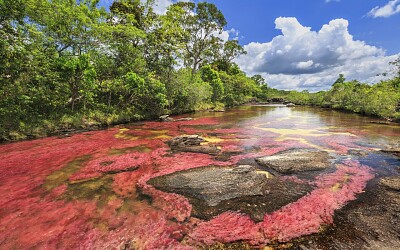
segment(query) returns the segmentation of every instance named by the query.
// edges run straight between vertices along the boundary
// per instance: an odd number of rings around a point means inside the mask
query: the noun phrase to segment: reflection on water
[[[294,135],[303,136],[315,136],[331,134],[342,135],[355,135],[360,137],[360,143],[368,143],[372,144],[376,143],[375,146],[380,147],[387,145],[395,145],[399,143],[400,127],[397,123],[384,123],[380,124],[374,119],[360,115],[310,107],[290,107],[256,106],[244,106],[234,110],[231,114],[224,117],[222,121],[236,124],[249,130],[251,124],[266,131],[274,132],[282,136]]]
[[[328,195],[334,202],[342,196],[354,197],[355,193],[344,193],[346,185],[357,185],[355,189],[361,190],[370,175],[367,168],[361,167],[358,162],[374,169],[376,176],[397,175],[398,160],[392,156],[377,151],[382,148],[400,146],[400,124],[379,124],[373,119],[353,114],[307,107],[259,106],[243,106],[224,112],[206,112],[183,116],[195,118],[191,121],[165,122],[144,122],[115,127],[107,130],[78,134],[65,138],[51,138],[0,145],[0,249],[51,248],[115,248],[156,249],[168,246],[172,248],[194,248],[201,244],[216,243],[201,232],[207,232],[223,242],[243,240],[248,244],[262,245],[279,237],[286,240],[300,236],[299,231],[311,233],[320,227],[320,223],[330,223],[329,218],[322,220],[311,216],[308,229],[301,228],[293,221],[287,229],[271,231],[271,227],[280,228],[279,216],[273,213],[265,217],[276,220],[255,223],[248,218],[233,213],[220,215],[210,222],[191,217],[191,204],[182,196],[157,190],[146,182],[152,178],[184,170],[206,166],[231,166],[243,163],[256,165],[254,158],[268,155],[294,148],[310,148],[328,151],[337,164],[347,165],[328,170],[324,181],[325,189],[317,188],[312,195],[304,197],[289,207],[317,201]],[[172,138],[183,134],[198,134],[206,140],[201,146],[216,146],[220,151],[219,155],[171,151],[166,142]],[[302,181],[303,175],[289,176],[288,180]],[[289,214],[289,209],[280,213],[290,219],[297,214]],[[302,207],[302,216],[309,214],[319,215]],[[257,238],[261,229],[269,237]],[[259,174],[270,175],[263,169],[258,169]],[[228,225],[238,229],[230,233]],[[335,207],[327,207],[326,211],[334,211]],[[307,181],[316,176],[309,175]],[[355,161],[347,164],[348,160]]]

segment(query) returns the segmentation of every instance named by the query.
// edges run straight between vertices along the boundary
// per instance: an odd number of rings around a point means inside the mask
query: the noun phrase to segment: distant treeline
[[[100,126],[155,118],[163,114],[176,114],[211,108],[220,109],[244,103],[255,99],[264,100],[281,94],[297,104],[311,104],[345,109],[390,118],[398,118],[399,85],[397,79],[371,86],[355,82],[337,82],[330,91],[313,94],[302,92],[288,92],[271,89],[259,74],[249,78],[233,61],[237,56],[246,53],[236,40],[223,41],[219,36],[227,23],[221,11],[213,4],[207,3],[179,2],[170,6],[165,14],[159,15],[153,11],[154,0],[143,2],[139,0],[115,0],[108,10],[98,7],[98,0],[0,0],[0,141],[20,139],[45,135],[59,131]]]
[[[267,96],[278,97],[284,98],[289,101],[301,105],[311,105],[349,111],[362,114],[379,117],[395,121],[400,121],[400,77],[395,77],[394,79],[380,82],[376,84],[372,85],[361,83],[355,80],[351,81],[346,81],[343,75],[340,75],[329,91],[322,91],[315,93],[310,93],[306,91],[299,92],[295,91],[282,91],[271,89],[267,92]]]

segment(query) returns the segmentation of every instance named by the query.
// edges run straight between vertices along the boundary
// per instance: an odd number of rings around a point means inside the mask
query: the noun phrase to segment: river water
[[[269,245],[291,247],[301,237],[308,242],[307,235],[326,234],[338,223],[336,214],[341,213],[341,208],[357,204],[357,200],[364,191],[377,188],[379,178],[399,175],[399,161],[395,156],[380,152],[380,150],[400,146],[400,125],[392,123],[382,123],[378,120],[357,115],[322,109],[305,107],[278,106],[243,106],[224,112],[208,112],[182,116],[173,118],[190,117],[194,119],[171,122],[143,122],[117,126],[109,129],[0,145],[0,249],[94,249],[191,249],[235,242],[237,248],[252,246],[258,247]],[[204,220],[191,215],[192,206],[187,198],[181,195],[158,190],[148,183],[150,179],[181,171],[208,166],[225,168],[245,164],[255,165],[262,172],[267,171],[254,162],[255,158],[279,153],[294,148],[305,148],[328,152],[333,159],[333,168],[320,172],[276,177],[294,181],[312,183],[313,191],[298,200],[274,212],[266,214],[263,221],[254,221],[248,216],[237,211],[225,212],[210,220]],[[171,151],[166,142],[182,134],[199,135],[206,140],[205,144],[218,147],[219,154]]]

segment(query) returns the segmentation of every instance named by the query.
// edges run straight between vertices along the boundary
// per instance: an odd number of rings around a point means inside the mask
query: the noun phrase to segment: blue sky
[[[251,42],[263,42],[272,40],[272,38],[280,34],[280,30],[275,30],[274,20],[279,17],[296,17],[298,21],[304,25],[312,28],[312,30],[319,30],[325,24],[334,19],[343,18],[349,21],[349,30],[355,39],[365,41],[366,43],[384,48],[389,54],[400,53],[400,13],[389,18],[371,18],[366,14],[376,6],[384,6],[389,0],[346,0],[326,2],[325,0],[210,0],[209,2],[216,4],[222,11],[228,22],[228,27],[239,30],[243,38],[239,40],[243,44],[247,44]]]
[[[375,75],[388,71],[388,62],[393,61],[400,52],[400,0],[267,0],[207,0],[216,5],[223,13],[227,19],[228,25],[222,37],[232,39],[238,39],[249,54],[241,57],[236,61],[240,67],[250,75],[261,74],[271,86],[282,89],[290,89],[315,91],[328,89],[340,73],[344,73],[348,80],[355,79],[372,84],[382,79]],[[164,12],[166,8],[174,0],[155,0],[159,6],[154,9],[160,13]],[[107,6],[112,0],[101,0],[101,4]]]

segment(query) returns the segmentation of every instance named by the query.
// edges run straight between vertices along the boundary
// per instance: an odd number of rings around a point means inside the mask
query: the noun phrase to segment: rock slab
[[[324,151],[317,151],[310,149],[292,149],[288,150],[274,154],[274,155],[257,158],[256,161],[259,165],[272,169],[282,174],[289,174],[307,171],[312,171],[323,170],[327,168],[331,167],[332,163],[330,161],[331,157],[330,157],[328,152]]]
[[[214,155],[218,154],[220,150],[214,145],[202,145],[202,143],[206,143],[206,140],[201,137],[198,135],[180,135],[182,136],[178,136],[167,142],[171,149],[177,151],[188,152],[201,153]]]
[[[385,187],[393,190],[400,191],[400,176],[392,176],[390,177],[385,177],[380,180],[380,185],[384,186]]]
[[[223,167],[205,167],[189,170],[177,172],[167,175],[154,178],[149,180],[149,184],[160,190],[167,192],[180,194],[188,198],[193,207],[192,215],[202,219],[210,219],[215,216],[226,211],[237,211],[248,214],[255,221],[262,221],[265,214],[276,210],[287,204],[297,200],[312,189],[308,184],[301,184],[277,178],[268,178],[265,172],[261,172],[252,166],[243,165],[231,168]]]

